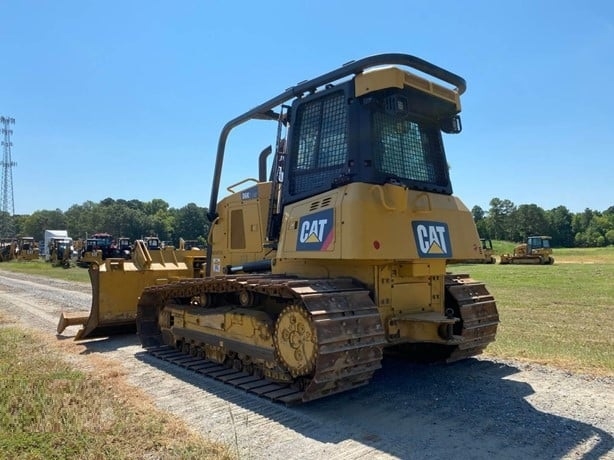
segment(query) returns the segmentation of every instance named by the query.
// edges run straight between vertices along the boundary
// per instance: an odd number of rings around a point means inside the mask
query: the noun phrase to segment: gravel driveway
[[[122,366],[128,383],[151,398],[158,407],[184,420],[205,437],[229,444],[241,459],[384,459],[391,458],[414,459],[614,459],[614,378],[577,375],[556,369],[532,364],[481,357],[449,365],[415,365],[395,356],[387,356],[369,386],[300,406],[286,407],[157,360],[144,352],[133,335],[88,341],[74,347],[65,346],[76,332],[76,327],[71,327],[55,339],[66,351],[68,359],[93,371],[111,361]],[[43,331],[54,337],[60,311],[88,310],[91,301],[90,286],[0,271],[0,309],[32,328]]]

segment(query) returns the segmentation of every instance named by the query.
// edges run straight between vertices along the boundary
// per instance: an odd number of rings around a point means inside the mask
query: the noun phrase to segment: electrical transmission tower
[[[16,164],[11,157],[11,149],[12,143],[10,139],[13,131],[8,127],[15,123],[15,118],[0,116],[0,122],[3,126],[2,130],[3,138],[2,144],[3,148],[3,158],[1,163],[2,169],[2,178],[0,192],[0,235],[5,236],[13,236],[14,229],[13,225],[14,207],[13,182],[12,177],[12,169]]]

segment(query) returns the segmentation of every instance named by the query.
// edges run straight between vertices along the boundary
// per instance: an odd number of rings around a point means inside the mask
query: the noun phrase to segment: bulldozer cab
[[[118,255],[117,253],[116,257],[122,257],[120,258],[130,259],[132,251],[132,244],[129,238],[125,237],[118,238],[117,247]]]
[[[547,236],[531,236],[527,238],[527,250],[528,254],[541,253],[550,253],[547,251],[551,251],[551,237]]]
[[[81,266],[86,266],[91,263],[101,264],[106,259],[114,257],[118,257],[117,250],[113,236],[107,233],[95,233],[86,239],[84,244],[79,254],[77,263]]]
[[[144,237],[143,239],[149,251],[156,251],[161,249],[162,248],[162,244],[161,240],[157,237],[154,236]]]
[[[480,238],[481,245],[484,258],[484,262],[488,264],[494,264],[497,262],[495,257],[491,239],[489,238]]]
[[[101,254],[103,260],[110,257],[113,257],[115,248],[113,236],[107,233],[95,233],[92,237],[87,239],[86,244],[86,251],[99,251]]]

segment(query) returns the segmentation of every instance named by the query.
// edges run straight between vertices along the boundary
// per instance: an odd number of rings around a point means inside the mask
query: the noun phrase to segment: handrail
[[[241,124],[252,119],[261,119],[265,118],[276,119],[273,109],[288,100],[350,75],[361,73],[368,68],[384,65],[402,65],[413,68],[455,86],[461,95],[466,91],[466,83],[463,78],[429,62],[411,55],[396,53],[375,55],[347,63],[337,69],[310,80],[302,82],[226,123],[220,134],[214,171],[208,216],[211,222],[217,215],[217,205],[221,175],[226,143],[230,131]]]
[[[234,193],[234,187],[241,185],[247,182],[253,182],[257,183],[259,182],[258,179],[252,178],[246,178],[246,179],[231,185],[227,187],[227,191],[231,193]]]

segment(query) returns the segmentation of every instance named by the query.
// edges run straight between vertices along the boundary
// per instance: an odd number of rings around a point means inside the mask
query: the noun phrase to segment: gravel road
[[[98,366],[119,365],[136,394],[146,394],[160,408],[186,421],[193,429],[209,439],[228,443],[241,459],[387,459],[391,458],[414,459],[614,459],[614,378],[578,375],[539,365],[480,357],[449,365],[415,365],[397,357],[386,356],[382,366],[368,386],[307,404],[288,408],[204,377],[159,361],[143,352],[134,335],[87,341],[74,347],[71,340],[78,328],[72,326],[56,339],[55,332],[60,311],[87,311],[91,301],[90,286],[0,271],[0,310],[20,320],[29,327],[48,333],[71,362],[95,372]]]

